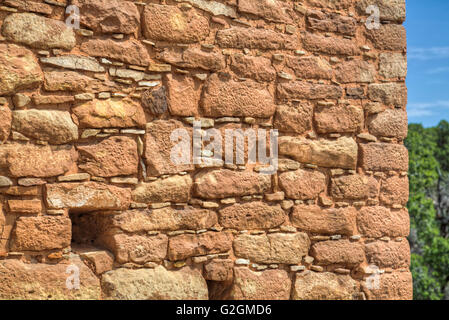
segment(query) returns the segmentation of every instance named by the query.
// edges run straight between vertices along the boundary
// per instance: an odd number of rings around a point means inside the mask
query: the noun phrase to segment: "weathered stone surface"
[[[292,106],[283,105],[277,106],[273,125],[277,130],[285,132],[290,132],[300,134],[302,134],[312,129],[313,106],[308,103],[303,103],[296,106],[290,107]]]
[[[219,222],[222,227],[240,230],[257,229],[267,229],[274,228],[284,223],[285,219],[285,215],[284,212],[279,205],[269,205],[263,202],[248,202],[250,203],[237,204],[224,208],[219,211]]]
[[[62,48],[70,51],[76,44],[75,34],[73,28],[69,28],[64,22],[52,19],[45,18],[41,16],[30,13],[13,13],[4,20],[2,27],[2,34],[9,40],[30,46],[36,48],[48,49],[51,48]]]
[[[366,61],[360,60],[351,60],[339,64],[335,70],[335,75],[338,82],[343,83],[370,83],[374,81],[376,73],[375,67],[370,63]]]
[[[374,279],[367,278],[362,284],[363,291],[366,295],[367,299],[372,300],[413,300],[413,283],[412,274],[408,271],[404,272],[400,272],[386,273],[379,275],[379,279],[378,282]],[[379,287],[375,289],[375,283],[378,283]]]
[[[145,110],[151,114],[155,115],[159,115],[165,113],[168,109],[167,92],[166,87],[163,85],[157,88],[147,90],[142,94],[141,99],[142,104]]]
[[[274,99],[269,92],[265,85],[259,84],[251,80],[239,81],[232,80],[213,73],[209,78],[205,88],[204,95],[202,102],[202,109],[205,116],[217,117],[232,116],[245,116],[259,118],[268,118],[274,114],[275,108]]]
[[[396,176],[392,176],[383,180],[381,185],[380,194],[380,200],[384,203],[388,205],[399,204],[404,205],[408,202],[409,194],[409,180],[407,176],[403,177]]]
[[[316,7],[322,8],[339,9],[344,9],[348,8],[351,4],[351,0],[309,0],[310,5]]]
[[[296,278],[293,290],[293,299],[298,300],[354,300],[357,293],[358,293],[359,287],[358,283],[348,275],[338,275],[334,273],[327,272],[319,273],[309,271],[302,273],[296,274]]]
[[[192,187],[192,178],[188,175],[183,176],[172,176],[164,179],[160,179],[153,182],[139,184],[133,192],[133,200],[140,203],[149,203],[172,202],[187,202],[190,198],[190,191]]]
[[[377,6],[379,8],[380,16],[380,21],[391,21],[401,23],[405,20],[406,16],[406,11],[405,0],[377,0],[373,1],[369,0],[362,0],[357,2],[356,8],[360,14],[367,15],[366,10],[368,6],[373,5]]]
[[[397,138],[402,140],[407,137],[408,129],[408,124],[407,115],[405,111],[400,109],[388,109],[383,112],[378,113],[371,117],[368,123],[368,127],[371,134],[378,136],[385,137],[392,137]]]
[[[293,23],[294,16],[293,11],[290,4],[287,2],[275,0],[240,0],[238,3],[238,8],[239,12],[249,13],[254,15],[259,16],[269,21],[285,23]]]
[[[209,33],[209,26],[208,19],[200,14],[194,9],[184,11],[175,6],[151,4],[146,4],[143,15],[143,34],[147,39],[165,41],[169,41],[187,43],[192,43],[200,41],[207,37]]]
[[[384,77],[389,79],[398,78],[405,78],[407,74],[407,60],[405,55],[401,53],[381,53],[379,56],[380,61],[379,64],[379,74]]]
[[[307,232],[327,234],[333,235],[335,234],[352,235],[355,231],[357,211],[352,207],[336,209],[335,208],[327,209],[323,209],[316,205],[298,205],[293,207],[293,211],[291,217],[292,224],[296,227]]]
[[[95,176],[108,177],[123,175],[129,175],[136,174],[138,170],[138,161],[137,144],[133,138],[122,136],[112,136],[99,142],[87,145],[82,145],[76,146],[79,152],[80,158],[79,168]]]
[[[303,256],[307,254],[310,245],[310,241],[307,234],[299,232],[291,234],[275,233],[264,235],[255,235],[243,234],[236,237],[233,244],[234,250],[236,256],[248,259],[252,262],[267,264],[277,263],[290,264],[296,264],[301,262]]]
[[[227,5],[220,2],[208,0],[175,0],[178,2],[188,2],[194,6],[199,8],[210,13],[215,16],[222,15],[232,17],[236,17],[236,10],[232,7]],[[234,4],[236,3],[231,3]]]
[[[201,86],[192,77],[183,75],[169,74],[167,77],[168,100],[169,104],[168,107],[171,115],[176,116],[195,116],[199,114],[198,110],[201,96]]]
[[[187,230],[198,230],[211,228],[213,226],[217,223],[217,214],[213,211],[205,209],[198,209],[190,206],[183,209],[178,210],[168,207],[151,210],[131,210],[110,216],[112,226],[120,228],[125,231],[134,233],[138,232],[158,230],[162,231]]]
[[[335,85],[317,84],[299,81],[292,81],[278,84],[277,89],[277,94],[278,98],[282,100],[301,99],[309,99],[313,100],[326,99],[336,99],[340,98],[343,92],[341,88]]]
[[[307,12],[307,22],[311,30],[317,30],[327,32],[334,32],[343,34],[348,35],[354,35],[356,31],[356,22],[355,18],[343,16],[335,13],[327,13],[319,11],[313,11],[311,10]]]
[[[410,247],[408,241],[405,239],[399,242],[395,241],[383,242],[385,241],[377,241],[371,242],[365,245],[366,256],[368,264],[373,264],[380,268],[391,268],[395,269],[404,268],[408,268],[410,265]]]
[[[258,57],[247,55],[240,54],[236,54],[231,57],[231,69],[240,77],[245,78],[249,78],[253,79],[257,81],[273,81],[276,77],[276,71],[271,64],[271,60],[267,58],[263,57]]]
[[[50,15],[53,11],[53,7],[51,5],[44,3],[31,1],[29,0],[6,0],[2,2],[6,6],[12,7],[25,11],[39,13],[46,15]]]
[[[0,95],[9,95],[18,90],[36,87],[43,81],[41,71],[36,59],[31,51],[22,47],[12,44],[0,44],[0,52],[4,53],[0,57]]]
[[[75,91],[96,90],[103,87],[98,81],[88,76],[80,74],[76,72],[72,71],[48,71],[44,72],[44,76],[45,80],[44,85],[45,90],[50,91]]]
[[[271,178],[267,175],[262,175],[252,171],[247,171],[239,172],[225,169],[219,170],[205,171],[201,172],[195,176],[194,188],[195,194],[201,197],[211,199],[226,198],[230,197],[250,195],[263,193],[271,187]]]
[[[404,83],[382,83],[380,84],[373,84],[369,85],[368,90],[368,95],[371,100],[378,102],[383,102],[384,104],[403,108],[407,103],[407,89]]]
[[[304,33],[302,37],[303,43],[305,49],[314,52],[318,52],[333,55],[357,55],[359,52],[356,43],[348,39],[344,39],[333,37],[326,37],[310,33]]]
[[[401,51],[405,50],[407,45],[406,38],[406,31],[404,26],[395,24],[381,24],[379,29],[366,30],[366,34],[367,38],[371,40],[376,48],[383,50]]]
[[[47,203],[50,209],[59,209],[68,208],[73,211],[80,211],[85,212],[97,210],[126,210],[129,206],[131,197],[129,188],[121,188],[100,183],[92,182],[86,182],[82,183],[68,183],[48,184],[46,185],[47,197]]]
[[[297,57],[295,56],[287,56],[285,62],[286,60],[286,66],[292,69],[298,78],[307,79],[331,79],[333,74],[332,69],[329,63],[325,60],[321,58],[314,56]]]
[[[217,71],[222,69],[226,67],[226,62],[224,57],[221,53],[213,51],[206,51],[196,48],[190,48],[181,52],[168,49],[164,50],[161,54],[161,58],[166,62],[170,63],[183,68],[198,68],[206,70]]]
[[[165,234],[161,234],[154,236],[131,235],[123,234],[116,234],[112,236],[105,234],[107,235],[100,236],[99,242],[113,253],[117,262],[120,263],[124,263],[131,262],[139,264],[143,264],[147,262],[159,262],[163,260],[167,254],[168,238]]]
[[[300,162],[314,164],[324,167],[328,167],[354,169],[357,163],[357,152],[358,150],[356,142],[352,139],[347,137],[342,137],[335,140],[317,139],[319,140],[308,140],[304,138],[283,136],[279,138],[279,154],[289,156]]]
[[[13,213],[32,214],[37,214],[42,212],[42,204],[40,200],[8,200],[8,202],[9,212]],[[26,191],[25,194],[23,195],[26,195]]]
[[[34,300],[38,299],[67,300],[78,300],[101,299],[101,292],[99,280],[87,266],[75,255],[71,255],[70,260],[53,265],[47,264],[28,264],[16,259],[0,260],[0,281],[2,285],[0,288],[0,299],[15,299]],[[74,264],[79,268],[80,282],[80,290],[71,290],[67,289],[66,282],[69,275],[66,271],[70,264]]]
[[[303,200],[314,199],[325,189],[326,185],[326,178],[324,174],[320,172],[316,171],[307,170],[299,169],[300,170],[286,172],[279,175],[279,184],[284,191],[287,198]]]
[[[351,242],[348,240],[341,240],[335,241],[331,240],[329,241],[321,241],[314,244],[311,248],[311,256],[315,257],[315,262],[320,265],[329,265],[336,264],[343,265],[351,267],[355,266],[363,262],[365,258],[364,245],[358,242]]]
[[[268,270],[261,272],[256,272],[247,268],[239,267],[234,269],[234,281],[232,285],[229,298],[233,300],[288,300],[290,296],[291,282],[287,272],[283,270]]]
[[[219,281],[227,281],[232,280],[233,276],[233,271],[234,261],[230,259],[214,259],[204,265],[204,276],[206,280]]]
[[[79,49],[91,56],[98,57],[104,57],[135,65],[147,66],[149,63],[149,55],[145,47],[137,40],[133,40],[115,41],[111,39],[92,39],[83,43]]]
[[[8,138],[10,134],[11,128],[12,118],[12,114],[11,109],[7,106],[0,106],[0,143],[1,143],[5,142]]]
[[[54,110],[44,110],[31,109],[27,110],[13,110],[12,129],[28,137],[43,141],[47,141],[52,144],[64,144],[78,139],[78,127],[73,122],[69,112]]]
[[[190,267],[185,267],[178,270],[166,270],[163,266],[159,266],[154,269],[134,269],[136,270],[121,268],[110,271],[104,274],[101,280],[106,299],[133,300],[187,300],[208,299],[208,291],[206,282],[199,271]]]
[[[71,169],[77,159],[77,153],[73,147],[68,145],[58,146],[50,146],[24,145],[16,143],[0,146],[0,165],[8,170],[10,176],[15,177],[50,177],[60,175],[65,173]]]
[[[192,160],[190,156],[191,134],[191,129],[179,121],[175,120],[157,120],[147,124],[145,138],[145,151],[144,155],[147,166],[148,175],[152,175],[157,176],[165,174],[173,174],[184,171],[192,171],[194,168]],[[185,161],[177,161],[179,160],[187,160]]]
[[[74,0],[71,4],[79,7],[80,17],[80,24],[96,32],[103,33],[119,33],[130,34],[136,32],[140,24],[140,17],[139,12],[135,4],[129,1],[112,0]]]
[[[15,251],[35,251],[65,248],[70,245],[71,239],[71,222],[69,218],[65,217],[41,216],[35,217],[21,217],[16,220],[16,224],[12,238],[11,249]]]
[[[101,250],[95,249],[91,250],[87,249],[87,251],[83,250],[80,254],[80,257],[90,265],[93,266],[93,271],[98,275],[104,274],[102,273],[112,270],[114,261],[114,257],[109,251],[105,250]]]
[[[315,120],[318,132],[323,133],[328,133],[359,132],[363,128],[364,118],[364,113],[362,108],[351,105],[337,105],[330,107],[318,107],[315,111]]]
[[[387,208],[378,206],[372,207],[365,207],[361,209],[357,217],[357,222],[358,228],[365,236],[379,238],[386,236],[391,237],[406,237],[409,235],[410,221],[409,215],[407,209],[395,210],[391,210]]]
[[[350,175],[332,178],[331,181],[331,193],[334,198],[339,199],[348,199],[355,200],[376,197],[378,193],[378,184],[376,178],[353,174],[355,175]]]
[[[173,261],[179,260],[183,260],[189,257],[206,255],[209,254],[228,252],[232,246],[232,235],[228,232],[205,232],[207,233],[195,234],[184,234],[172,237],[169,239],[168,258]]]
[[[105,70],[98,62],[95,58],[78,55],[65,55],[61,56],[51,57],[45,58],[41,58],[40,61],[45,64],[55,67],[65,68],[74,70],[78,70],[96,72],[104,72]]]
[[[371,143],[367,144],[361,144],[361,154],[362,166],[367,170],[373,170],[378,171],[387,170],[391,170],[408,171],[408,152],[405,146],[397,144],[379,143]]]
[[[118,127],[122,128],[131,127],[141,127],[145,125],[146,121],[144,112],[140,103],[128,98],[123,99],[115,98],[104,100],[94,100],[79,104],[72,109],[73,112],[78,119],[81,128],[99,128]]]
[[[265,49],[278,50],[281,49],[295,49],[298,44],[297,35],[290,35],[279,33],[274,31],[255,28],[231,27],[231,28],[217,31],[216,42],[220,47],[229,48],[234,48]]]

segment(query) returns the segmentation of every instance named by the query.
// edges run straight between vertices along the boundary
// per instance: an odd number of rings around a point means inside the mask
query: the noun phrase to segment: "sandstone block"
[[[409,180],[407,176],[403,177],[393,176],[387,178],[382,181],[380,192],[380,200],[384,203],[388,205],[399,204],[404,205],[408,202],[409,196]]]
[[[368,264],[373,264],[380,268],[391,268],[395,269],[404,268],[408,268],[410,265],[410,247],[408,242],[405,238],[404,240],[399,242],[393,241],[386,242],[382,241],[377,241],[371,242],[365,245],[366,256]]]
[[[412,273],[408,272],[399,272],[387,273],[379,275],[378,285],[377,289],[375,285],[376,284],[375,279],[369,279],[365,280],[362,284],[362,288],[366,295],[368,300],[413,300],[413,286]]]
[[[365,207],[361,209],[357,217],[358,230],[368,237],[380,238],[385,236],[392,237],[406,237],[409,235],[410,221],[409,215],[407,209],[395,210],[391,210],[384,207],[377,206],[373,207]]]
[[[149,203],[172,202],[187,202],[190,198],[190,193],[193,183],[191,178],[188,174],[184,176],[172,176],[164,179],[160,179],[152,182],[139,184],[133,191],[132,194],[133,200],[140,203]]]
[[[351,105],[336,105],[338,106],[326,107],[318,107],[315,111],[315,120],[318,132],[323,133],[328,133],[359,132],[363,128],[364,118],[364,113],[362,108]]]
[[[361,153],[362,165],[366,170],[383,171],[389,170],[408,171],[408,152],[405,146],[397,144],[379,143],[370,143],[368,144],[361,144]]]
[[[353,200],[364,199],[372,197],[376,197],[378,193],[378,184],[376,179],[372,177],[368,177],[360,175],[348,175],[346,176],[336,177],[331,180],[331,193],[334,198],[339,199],[351,199]]]
[[[317,100],[320,99],[336,99],[340,98],[343,92],[341,87],[333,85],[321,84],[317,84],[299,81],[292,81],[278,84],[277,89],[277,94],[278,98],[282,100],[303,99]]]
[[[357,55],[359,51],[355,43],[348,39],[344,39],[333,37],[326,37],[310,33],[304,33],[302,37],[303,43],[305,49],[314,52],[318,52],[333,55],[350,55],[348,56]]]
[[[233,276],[233,271],[234,261],[230,259],[214,259],[204,265],[204,276],[206,280],[219,281],[227,281],[232,280]]]
[[[365,258],[364,245],[357,242],[351,242],[347,240],[340,240],[336,241],[330,240],[332,241],[321,241],[314,244],[311,248],[311,256],[315,257],[315,262],[320,265],[327,265],[338,264],[347,266],[352,267],[357,265],[363,262]]]
[[[383,112],[378,113],[371,117],[368,123],[368,127],[371,134],[378,136],[385,137],[390,137],[397,138],[401,140],[405,139],[407,137],[408,129],[408,124],[407,115],[405,111],[400,109],[388,109]]]
[[[166,76],[167,82],[169,109],[171,115],[176,116],[197,116],[201,97],[201,86],[192,77],[183,75],[170,74]]]
[[[249,78],[253,79],[257,81],[271,81],[275,80],[276,76],[276,71],[271,64],[271,60],[267,58],[263,57],[258,57],[240,54],[236,54],[231,57],[231,69],[239,76],[243,78]]]
[[[277,129],[284,132],[290,132],[300,134],[302,134],[312,129],[313,107],[310,103],[304,103],[293,107],[284,105],[277,106],[273,126]]]
[[[300,170],[286,172],[279,175],[279,184],[286,194],[287,198],[303,200],[313,199],[317,198],[320,193],[325,190],[326,186],[326,178],[324,174],[320,172],[316,171],[306,170],[298,169]]]
[[[274,228],[284,223],[285,219],[285,215],[284,212],[279,205],[269,205],[263,202],[248,202],[250,203],[236,204],[232,205],[220,210],[219,213],[219,222],[222,227],[240,230],[257,229],[267,229]]]
[[[301,262],[303,256],[307,254],[310,245],[310,241],[306,233],[299,233],[290,234],[276,233],[265,235],[255,235],[243,234],[236,237],[233,244],[235,255],[250,260],[251,262],[267,264],[279,263],[286,264],[296,264]]]
[[[325,60],[321,58],[314,56],[297,57],[295,56],[286,56],[286,66],[292,69],[297,77],[303,79],[320,79],[322,80],[327,79],[331,79],[333,74],[332,69],[329,63]]]

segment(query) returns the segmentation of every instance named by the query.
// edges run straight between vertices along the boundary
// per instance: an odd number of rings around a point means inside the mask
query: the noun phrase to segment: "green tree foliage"
[[[412,252],[411,270],[414,278],[414,299],[449,299],[444,293],[449,289],[449,240],[448,236],[449,220],[449,123],[442,121],[436,128],[424,128],[418,124],[409,124],[409,134],[405,144],[409,151],[410,163],[409,173],[410,187],[410,199],[408,205],[411,221],[411,233],[409,239]]]

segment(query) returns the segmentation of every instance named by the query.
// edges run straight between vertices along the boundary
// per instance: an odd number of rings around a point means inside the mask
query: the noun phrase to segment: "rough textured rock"
[[[364,113],[362,108],[356,106],[350,105],[336,105],[338,106],[326,107],[318,107],[315,111],[315,120],[318,132],[323,133],[332,133],[355,132],[359,132],[363,128],[364,118]]]
[[[407,61],[406,56],[401,53],[381,53],[379,56],[380,61],[379,64],[379,74],[384,77],[389,79],[400,78],[405,78],[407,74]]]
[[[71,255],[70,260],[64,263],[52,264],[34,263],[30,264],[14,259],[0,260],[0,280],[2,284],[0,291],[0,299],[29,300],[34,300],[38,299],[47,300],[81,300],[100,299],[101,295],[100,282],[90,269],[80,260],[78,256]],[[80,282],[80,286],[79,290],[69,290],[66,285],[68,276],[74,272],[68,268],[71,263],[79,268]],[[68,269],[70,273],[65,273]]]
[[[332,240],[330,241],[321,241],[314,244],[311,248],[311,254],[315,259],[315,263],[319,265],[331,265],[336,264],[348,266],[352,267],[358,265],[364,261],[365,258],[364,245],[357,242],[351,242],[347,240],[340,240],[336,241]]]
[[[198,271],[189,267],[185,267],[178,270],[166,270],[163,266],[159,266],[154,269],[138,269],[134,270],[121,268],[107,272],[102,278],[102,287],[105,293],[107,299],[134,300],[187,300],[208,299],[208,291],[206,282]]]
[[[122,136],[111,136],[99,142],[86,145],[80,145],[77,147],[80,157],[79,164],[79,168],[95,176],[108,177],[123,175],[129,175],[136,174],[138,170],[138,161],[137,144],[133,138]]]
[[[379,18],[382,20],[395,22],[402,23],[405,19],[406,15],[406,11],[405,0],[377,0],[373,1],[365,0],[361,0],[363,1],[358,1],[356,7],[360,14],[366,14],[366,8],[370,5],[375,5],[379,8],[380,16]]]
[[[71,145],[53,146],[24,145],[17,143],[12,144],[4,145],[0,146],[0,165],[7,169],[11,177],[50,177],[64,174],[72,168],[79,155]]]
[[[238,8],[239,12],[249,13],[258,16],[262,17],[267,20],[276,22],[291,23],[293,22],[293,11],[290,4],[283,1],[271,0],[240,0],[238,3]]]
[[[305,33],[302,38],[304,48],[310,51],[333,55],[356,55],[359,51],[356,44],[352,41],[348,39],[344,39],[333,37],[326,37],[310,33]]]
[[[279,175],[279,184],[285,192],[287,198],[302,200],[314,199],[325,189],[326,185],[326,178],[324,174],[320,172],[299,169],[299,170],[283,173]]]
[[[11,109],[7,106],[0,106],[0,143],[4,143],[9,137],[11,129],[12,121],[12,114]]]
[[[252,262],[267,264],[279,263],[288,264],[296,264],[301,262],[303,256],[307,254],[310,245],[310,241],[307,234],[301,232],[292,234],[274,233],[266,235],[253,235],[243,234],[236,237],[233,244],[236,256],[248,259]]]
[[[190,230],[198,230],[211,228],[213,226],[217,223],[217,214],[213,211],[205,209],[198,209],[190,206],[179,210],[168,207],[151,210],[129,210],[117,215],[113,215],[110,217],[112,226],[121,228],[124,231],[134,233],[146,231],[161,230],[159,231]]]
[[[71,222],[69,218],[65,217],[41,216],[36,217],[21,217],[17,219],[12,239],[11,249],[15,251],[38,251],[64,248],[69,246],[71,241]]]
[[[209,78],[205,88],[204,97],[202,101],[202,108],[204,115],[209,116],[221,117],[228,116],[244,116],[260,118],[268,118],[274,114],[275,106],[273,98],[265,86],[257,83],[251,80],[240,82],[224,78],[217,75],[212,75]]]
[[[378,288],[374,285],[377,283],[372,280],[367,280],[362,284],[363,290],[369,300],[413,300],[413,294],[412,273],[408,272],[399,272],[387,273],[379,275]]]
[[[242,48],[257,49],[270,49],[274,50],[287,49],[295,49],[298,43],[297,37],[293,35],[288,35],[269,30],[253,28],[232,27],[228,29],[220,30],[217,32],[216,41],[220,47],[229,48],[237,48],[244,49]]]
[[[318,99],[336,99],[340,98],[343,92],[341,88],[335,85],[317,84],[299,81],[292,81],[278,84],[277,89],[277,94],[278,98],[282,100],[303,99],[309,99],[313,100]]]
[[[83,211],[85,212],[99,210],[123,210],[128,208],[129,206],[131,196],[129,188],[121,188],[100,183],[92,182],[85,182],[83,183],[68,183],[48,184],[46,185],[47,197],[47,203],[50,208],[57,209],[69,208],[74,211]]]
[[[123,99],[115,98],[104,100],[94,100],[82,103],[73,108],[72,111],[77,116],[81,128],[97,128],[120,127],[141,127],[145,125],[146,121],[144,112],[140,104],[133,100],[127,98]]]
[[[334,235],[335,234],[352,235],[355,231],[357,212],[355,209],[350,207],[337,209],[333,208],[329,209],[323,209],[315,205],[298,205],[293,207],[291,218],[292,224],[301,230],[314,233],[318,233]]]
[[[370,133],[377,136],[398,138],[402,140],[406,138],[408,131],[408,125],[407,116],[406,112],[400,109],[388,109],[383,112],[375,114],[369,121],[368,126]]]
[[[184,234],[176,236],[170,238],[168,250],[168,258],[173,261],[179,260],[183,260],[189,257],[228,252],[232,246],[232,235],[227,232],[207,232],[196,235],[197,234]]]
[[[9,40],[36,48],[48,49],[53,48],[60,48],[70,50],[75,46],[76,42],[74,30],[61,21],[45,18],[41,16],[30,13],[15,13],[8,16],[4,21],[2,27],[2,34]]]
[[[373,170],[377,171],[390,170],[408,171],[408,152],[405,146],[397,144],[377,143],[371,143],[369,144],[361,145],[362,165],[366,170]]]
[[[204,39],[209,33],[209,24],[207,19],[194,9],[185,11],[173,6],[149,4],[145,6],[143,17],[143,34],[148,39],[163,41],[169,41],[185,43],[193,43]],[[153,23],[158,20],[157,24]]]
[[[198,112],[201,94],[201,87],[192,77],[174,74],[167,75],[167,81],[168,107],[171,115],[178,116],[193,116],[198,115]]]
[[[358,283],[349,276],[347,275],[338,275],[334,273],[327,272],[319,273],[309,271],[301,274],[297,274],[293,289],[293,299],[298,300],[354,300],[359,289]]]
[[[130,34],[136,32],[140,24],[140,16],[137,7],[134,3],[127,1],[111,0],[74,0],[71,4],[79,7],[80,15],[80,24],[85,26],[97,32],[108,33],[119,33]]]
[[[378,192],[378,184],[376,179],[372,177],[368,177],[359,175],[350,175],[333,178],[331,181],[331,193],[334,198],[341,199],[364,199],[374,197],[376,197]]]
[[[261,175],[255,172],[246,171],[240,172],[224,169],[216,169],[218,170],[206,171],[201,172],[195,176],[194,185],[194,190],[196,195],[210,199],[225,198],[229,197],[250,195],[263,193],[269,189],[271,185],[271,180],[269,176],[265,175]]]
[[[27,110],[13,110],[12,129],[23,134],[28,137],[43,141],[47,141],[52,144],[64,144],[78,139],[78,127],[73,122],[69,112],[54,110],[44,110],[31,109]]]
[[[89,71],[94,72],[103,72],[106,70],[98,62],[95,58],[78,55],[65,55],[61,56],[44,58],[41,58],[40,61],[45,64],[55,67],[64,68],[75,70]]]
[[[296,76],[300,78],[309,79],[331,79],[333,74],[332,69],[329,63],[325,60],[321,58],[314,56],[297,57],[293,56],[286,56],[286,65],[293,70]]]
[[[187,176],[173,176],[147,183],[141,183],[134,189],[132,194],[134,201],[142,203],[155,203],[172,201],[173,202],[187,202],[190,198],[190,193],[193,183],[190,176],[186,175]]]
[[[384,103],[384,104],[403,108],[407,103],[407,90],[406,86],[402,83],[381,83],[379,84],[370,84],[368,88],[368,95],[371,100]]]
[[[222,226],[226,228],[230,228],[239,230],[258,229],[267,229],[274,228],[282,224],[285,220],[285,216],[284,212],[279,205],[272,206],[262,202],[248,202],[250,203],[236,204],[224,208],[219,211],[219,221]]]
[[[279,138],[279,154],[289,156],[300,162],[319,165],[318,166],[327,167],[344,168],[351,169],[356,168],[358,147],[353,139],[346,137],[342,137],[332,141],[324,139],[314,140],[308,140],[301,138],[284,136]]]
[[[393,176],[387,178],[382,181],[380,192],[380,200],[384,203],[388,205],[399,204],[404,205],[408,202],[409,196],[409,180],[407,176],[403,177]]]
[[[273,67],[270,60],[264,57],[258,57],[240,54],[234,54],[231,59],[231,68],[235,73],[241,77],[245,78],[249,78],[253,79],[257,81],[273,81],[276,77],[276,71]]]
[[[357,217],[357,222],[358,228],[361,232],[363,234],[369,237],[381,238],[385,236],[390,237],[405,237],[409,235],[410,221],[409,215],[407,209],[391,210],[384,207],[376,206],[374,207],[365,207],[361,209]]]
[[[406,49],[407,42],[406,41],[406,32],[405,28],[401,25],[393,24],[382,24],[379,29],[366,30],[367,38],[371,40],[376,48],[384,50],[402,51]]]
[[[133,40],[116,41],[109,39],[101,40],[103,39],[91,39],[81,45],[81,50],[89,55],[96,57],[104,57],[124,62],[130,64],[145,66],[149,64],[149,55],[145,47],[140,42]]]
[[[177,162],[176,157],[180,155],[185,157],[187,150],[190,154],[191,134],[191,129],[187,127],[177,120],[158,120],[147,124],[146,128],[145,143],[145,151],[144,155],[147,166],[148,174],[158,176],[164,174],[173,174],[184,171],[192,171],[194,167],[190,156],[184,161]],[[177,138],[172,140],[172,137]],[[176,146],[180,147],[177,150]],[[187,143],[187,146],[183,142]]]
[[[83,91],[89,89],[95,90],[102,87],[99,82],[89,76],[83,75],[73,71],[49,71],[44,73],[45,80],[44,85],[45,90],[50,91]]]
[[[365,61],[359,60],[351,60],[342,63],[338,65],[335,71],[335,75],[338,82],[343,83],[370,83],[374,81],[376,73],[375,67],[370,63]]]
[[[285,132],[291,132],[299,134],[302,134],[312,129],[313,107],[311,104],[305,103],[293,107],[281,105],[276,108],[276,112],[273,125],[277,130]]]
[[[18,90],[37,87],[43,80],[40,68],[35,57],[31,51],[22,47],[12,44],[0,44],[0,51],[4,53],[0,57],[0,95],[8,95],[13,93]]]
[[[366,256],[368,264],[373,264],[380,268],[391,268],[395,269],[404,268],[408,268],[410,265],[410,247],[408,241],[405,239],[400,239],[403,240],[399,242],[393,241],[386,242],[382,241],[377,241],[371,242],[365,245]]]
[[[288,300],[290,296],[291,282],[286,271],[282,270],[268,270],[260,272],[251,271],[247,268],[239,267],[234,269],[234,281],[231,288],[229,298],[233,300]]]

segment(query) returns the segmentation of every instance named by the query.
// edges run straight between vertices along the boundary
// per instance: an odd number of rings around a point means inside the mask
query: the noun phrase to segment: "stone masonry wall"
[[[0,299],[412,299],[409,241],[409,217],[405,205],[408,199],[408,154],[403,142],[407,134],[406,99],[406,65],[405,0],[203,0],[0,0],[0,227]],[[278,169],[273,175],[262,174],[262,163],[174,163],[171,156],[179,141],[170,138],[177,129],[200,137],[211,127],[225,136],[226,129],[278,129],[279,152]],[[368,7],[372,5],[379,9],[380,26],[367,29]],[[69,4],[78,7],[80,28],[73,27],[77,17],[65,11]],[[194,119],[201,121],[202,129],[193,128]],[[209,157],[213,154],[205,148],[200,156]]]

